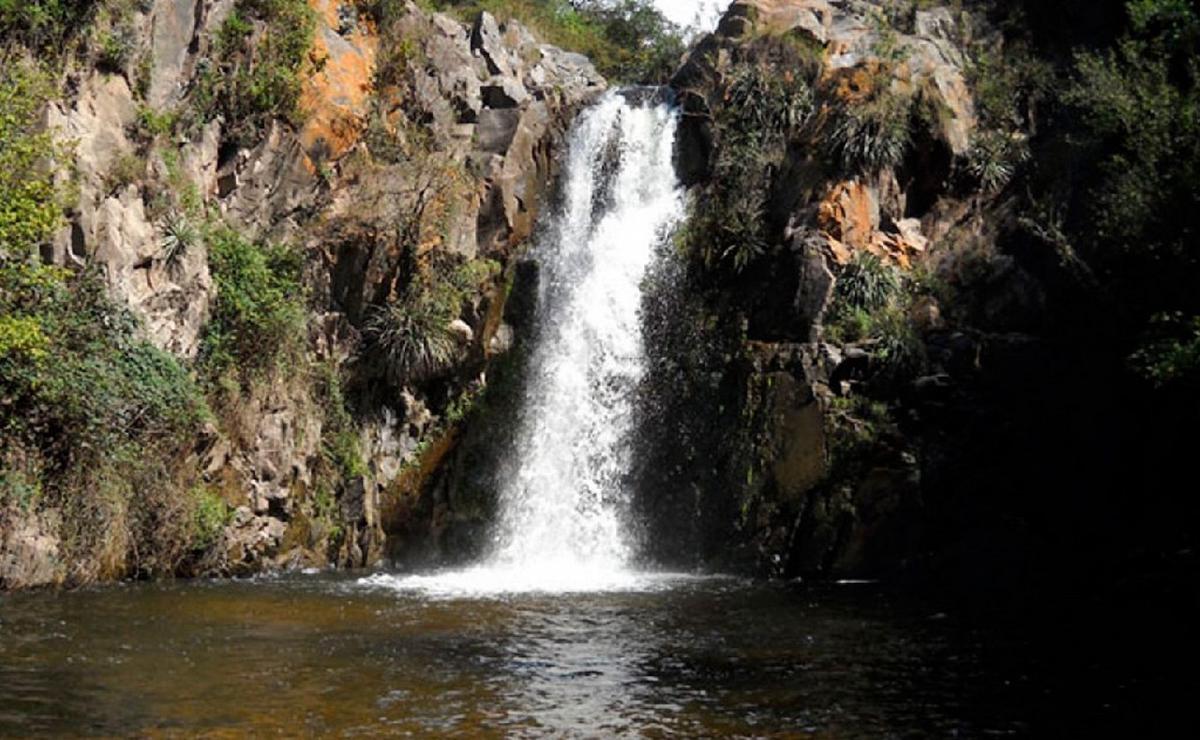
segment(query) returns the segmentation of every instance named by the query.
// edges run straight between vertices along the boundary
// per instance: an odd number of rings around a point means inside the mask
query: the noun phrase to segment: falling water
[[[513,466],[499,481],[499,516],[491,555],[479,566],[460,572],[398,579],[393,585],[437,591],[571,591],[629,587],[646,579],[629,571],[633,548],[625,519],[630,501],[623,480],[629,465],[634,391],[646,365],[639,319],[643,280],[657,247],[684,215],[683,194],[672,165],[677,113],[663,102],[638,103],[633,94],[610,92],[580,116],[571,132],[564,175],[562,205],[548,224],[534,254],[541,266],[535,339],[521,412],[515,432]]]
[[[615,92],[582,116],[570,143],[563,207],[540,251],[544,273],[536,317],[539,329],[517,442],[517,465],[501,489],[499,545],[493,562],[552,580],[613,573],[627,566],[632,549],[622,521],[628,498],[621,480],[628,467],[633,392],[646,366],[639,322],[642,280],[657,244],[682,214],[680,193],[672,162],[675,116],[667,105],[633,106]]]

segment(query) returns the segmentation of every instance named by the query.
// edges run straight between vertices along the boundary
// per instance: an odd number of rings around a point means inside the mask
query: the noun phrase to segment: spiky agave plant
[[[730,75],[726,96],[726,105],[732,110],[737,111],[738,122],[747,130],[785,134],[796,131],[809,121],[816,108],[812,88],[799,76],[785,77],[769,71],[759,65],[743,64],[734,68]]]
[[[193,246],[199,239],[199,232],[190,222],[185,215],[176,211],[171,211],[164,219],[162,225],[163,237],[161,243],[161,257],[167,264],[173,264],[179,260],[187,250]]]
[[[910,145],[910,124],[911,100],[904,96],[882,92],[869,102],[841,105],[835,109],[827,134],[830,150],[836,161],[848,172],[871,172],[899,164]]]
[[[369,313],[365,323],[364,334],[377,354],[390,381],[399,384],[426,380],[445,370],[453,360],[458,346],[449,325],[454,319],[453,312],[445,301],[439,301],[428,288],[413,285],[401,299],[376,308]]]
[[[850,262],[843,267],[837,279],[835,290],[838,298],[850,309],[860,309],[870,312],[885,307],[897,293],[900,287],[900,278],[897,270],[875,254],[862,251],[856,253]]]
[[[994,193],[1003,189],[1012,178],[1019,166],[1029,159],[1030,155],[1027,143],[1021,138],[998,131],[986,131],[977,138],[972,147],[967,160],[967,170],[984,192]]]

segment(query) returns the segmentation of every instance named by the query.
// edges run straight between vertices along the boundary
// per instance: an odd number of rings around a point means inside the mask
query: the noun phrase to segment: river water
[[[397,587],[398,579],[322,574],[237,581],[125,585],[62,593],[14,594],[0,597],[0,736],[263,735],[526,737],[873,737],[1021,735],[1029,729],[1031,688],[1012,644],[992,635],[964,630],[927,606],[893,599],[873,585],[764,584],[726,578],[646,577],[623,588],[588,594],[513,593],[473,597]]]

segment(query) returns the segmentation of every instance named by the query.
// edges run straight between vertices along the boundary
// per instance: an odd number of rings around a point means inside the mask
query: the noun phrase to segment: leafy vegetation
[[[325,413],[322,450],[330,478],[328,482],[332,487],[348,479],[363,475],[368,471],[362,455],[361,446],[345,397],[339,370],[335,363],[327,363],[319,367],[316,388]]]
[[[687,246],[710,268],[723,264],[740,273],[769,250],[770,242],[767,208],[776,175],[782,163],[789,143],[812,118],[816,103],[807,72],[814,71],[805,49],[785,40],[765,40],[765,47],[755,52],[756,61],[743,60],[727,74],[723,105],[715,113],[713,123],[719,143],[711,179],[690,220]],[[777,75],[778,68],[795,70],[791,74]]]
[[[117,0],[100,4],[92,22],[96,55],[96,63],[99,68],[118,73],[126,72],[138,46],[138,32],[132,22],[132,2],[128,0]]]
[[[924,349],[922,341],[907,314],[914,296],[922,290],[907,274],[903,276],[896,268],[874,254],[861,251],[855,253],[852,261],[842,267],[835,284],[834,298],[829,313],[826,329],[829,339],[836,342],[861,342],[869,348],[876,366],[874,379],[886,383],[900,382],[914,376],[924,364]]]
[[[1153,317],[1141,347],[1132,355],[1131,360],[1134,369],[1155,386],[1160,388],[1183,382],[1195,384],[1200,377],[1200,316],[1185,317],[1180,311],[1170,314],[1159,314]]]
[[[449,326],[457,315],[457,307],[439,298],[433,289],[418,285],[412,287],[397,301],[374,310],[367,319],[365,333],[375,350],[381,355],[390,378],[399,385],[409,380],[418,381],[431,377],[450,364],[458,347]]]
[[[879,257],[869,252],[856,252],[851,262],[843,267],[836,284],[836,296],[840,305],[855,310],[874,311],[886,306],[893,300],[900,288],[900,277],[898,271]]]
[[[1080,330],[1084,336],[1107,332],[1107,342],[1127,346],[1132,365],[1158,386],[1183,379],[1192,372],[1186,358],[1192,317],[1200,316],[1200,299],[1194,289],[1200,276],[1196,247],[1200,224],[1200,199],[1195,184],[1200,176],[1200,12],[1193,3],[1176,0],[1110,0],[1096,4],[1071,0],[1050,6],[1027,1],[995,14],[1008,33],[1003,53],[979,53],[973,81],[983,120],[990,131],[1029,133],[1033,153],[1020,184],[1026,195],[1020,222],[1029,238],[1054,250],[1075,274],[1085,274],[1121,308],[1112,322],[1093,322]],[[1088,23],[1064,22],[1086,16]]]
[[[61,220],[61,210],[52,176],[51,162],[61,153],[50,133],[38,129],[37,115],[51,93],[48,75],[32,63],[12,52],[0,52],[0,255],[25,255],[47,238]]]
[[[911,130],[912,100],[906,96],[882,90],[866,101],[847,101],[835,105],[827,130],[828,146],[836,162],[848,173],[868,173],[899,164],[910,144]]]
[[[218,225],[208,233],[209,262],[217,292],[203,339],[202,360],[206,370],[214,379],[234,369],[244,380],[274,366],[282,359],[293,356],[306,339],[304,323],[304,292],[301,284],[302,256],[296,251],[284,246],[253,244],[233,229]]]
[[[90,272],[73,277],[61,269],[30,264],[21,259],[0,259],[0,411],[0,469],[7,480],[20,479],[40,491],[37,502],[59,509],[69,557],[86,571],[74,576],[85,581],[127,561],[148,572],[170,572],[189,548],[188,515],[176,511],[190,502],[176,493],[186,472],[178,466],[182,454],[209,413],[203,397],[187,371],[171,356],[140,338],[136,319],[125,309],[112,304],[98,275]]]
[[[297,124],[301,115],[299,104],[304,72],[311,63],[309,53],[315,28],[315,17],[306,0],[239,0],[216,34],[214,62],[201,70],[198,83],[193,95],[193,103],[206,121],[223,115],[231,137],[246,143],[253,141],[273,119],[280,118]]]
[[[418,273],[398,298],[373,310],[367,317],[364,332],[375,359],[382,367],[388,380],[397,385],[425,381],[444,371],[458,354],[459,342],[450,324],[461,315],[464,301],[499,270],[495,262],[477,259],[454,266],[447,264],[435,265]]]
[[[92,0],[0,0],[0,37],[23,44],[36,51],[57,52],[69,36],[76,32],[90,17],[97,2]]]
[[[192,538],[190,543],[193,550],[202,551],[216,544],[224,529],[231,519],[232,510],[219,495],[207,487],[200,486],[191,491],[195,502],[192,517]]]

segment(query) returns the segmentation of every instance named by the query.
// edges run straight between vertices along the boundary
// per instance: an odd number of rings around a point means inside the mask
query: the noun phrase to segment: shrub
[[[329,472],[329,483],[335,485],[347,479],[363,475],[368,471],[362,454],[359,436],[348,408],[338,367],[335,362],[330,361],[317,367],[315,386],[324,414],[322,429],[322,453]]]
[[[156,137],[169,135],[174,129],[179,117],[176,111],[157,111],[148,106],[141,106],[138,111],[138,131],[143,138],[151,141]]]
[[[222,226],[214,229],[207,236],[210,269],[217,289],[211,316],[203,337],[202,362],[206,370],[213,379],[235,368],[244,379],[272,367],[282,358],[294,355],[305,340],[304,292],[301,285],[302,257],[298,252],[286,247],[271,245],[255,245],[230,228]]]
[[[892,383],[911,376],[920,370],[925,360],[924,345],[907,315],[907,309],[912,297],[904,290],[906,285],[897,269],[876,255],[857,251],[851,262],[843,267],[835,282],[833,302],[826,327],[828,340],[836,342],[862,342],[869,345],[875,361],[874,380]],[[922,286],[910,284],[906,287],[920,291]]]
[[[744,60],[732,68],[726,77],[723,103],[714,116],[714,129],[719,142],[711,180],[690,220],[692,224],[687,233],[695,250],[709,269],[723,263],[739,273],[769,251],[771,242],[767,213],[775,173],[781,165],[788,143],[810,120],[814,111],[813,92],[804,75],[797,72],[781,75],[766,60],[776,56],[794,62],[792,70],[804,70],[803,51],[780,41],[772,45],[761,45],[756,51],[757,62]]]
[[[185,551],[187,537],[178,529],[177,511],[187,508],[187,499],[179,494],[178,480],[187,474],[181,461],[200,424],[209,417],[206,404],[191,376],[173,357],[139,338],[139,326],[129,311],[110,302],[101,278],[92,271],[73,276],[63,270],[0,258],[0,374],[0,479],[24,481],[16,489],[38,491],[37,503],[59,510],[66,560],[80,567],[74,578],[80,581],[120,570],[127,561],[148,572],[171,572]]]
[[[133,27],[129,14],[129,8],[117,4],[111,10],[105,6],[98,15],[95,45],[96,49],[96,63],[99,68],[118,73],[124,72],[132,59],[138,45],[138,31]]]
[[[114,160],[105,176],[105,183],[110,195],[118,193],[130,185],[140,182],[146,176],[146,162],[144,158],[134,153],[119,156]]]
[[[1077,59],[1077,80],[1065,97],[1078,113],[1088,130],[1079,143],[1100,157],[1097,177],[1090,201],[1090,215],[1094,219],[1096,236],[1110,245],[1126,249],[1136,244],[1139,249],[1184,247],[1187,240],[1173,228],[1161,229],[1163,213],[1194,214],[1194,189],[1195,177],[1200,171],[1200,94],[1194,86],[1184,90],[1172,82],[1168,60],[1154,54],[1141,43],[1127,40],[1116,52],[1080,54]]]
[[[458,342],[449,325],[460,316],[464,302],[477,293],[485,283],[493,279],[499,270],[498,264],[490,260],[471,260],[456,265],[448,260],[430,266],[418,272],[399,298],[371,309],[367,316],[364,331],[370,350],[389,381],[397,385],[428,380],[447,370],[458,354]]]
[[[1029,159],[1030,153],[1024,138],[1017,134],[1007,134],[992,130],[986,130],[977,136],[968,155],[966,169],[982,190],[988,193],[994,193],[1002,189],[1010,182],[1020,165]]]
[[[850,262],[842,268],[835,285],[835,296],[840,305],[853,309],[859,309],[870,312],[883,308],[893,301],[900,288],[900,278],[897,270],[875,254],[863,251],[857,251]]]
[[[199,551],[207,550],[219,540],[225,527],[230,522],[232,511],[221,497],[210,489],[201,486],[192,490],[192,528],[191,549]]]
[[[876,378],[888,382],[896,382],[915,377],[925,365],[925,346],[905,312],[898,307],[891,307],[873,314],[868,331],[873,342],[872,353],[878,366]]]
[[[0,51],[0,255],[25,255],[48,238],[61,221],[61,211],[49,164],[60,153],[50,133],[38,130],[37,114],[50,96],[50,82],[48,76],[28,61],[13,54]]]
[[[1156,387],[1164,387],[1189,379],[1193,381],[1200,376],[1200,316],[1185,317],[1180,311],[1154,315],[1139,348],[1130,358],[1132,367],[1142,377]]]
[[[316,26],[313,12],[305,0],[240,0],[219,29],[215,46],[217,61],[201,70],[193,101],[207,121],[223,115],[232,137],[245,145],[255,140],[273,118],[282,118],[296,124],[300,119],[299,101],[313,35]],[[262,27],[262,34],[255,40],[253,31],[257,26],[251,21],[258,21]]]
[[[864,102],[849,102],[836,105],[833,109],[826,135],[829,149],[836,163],[848,173],[868,173],[899,164],[909,147],[912,100],[906,96],[887,92],[880,92],[871,100]]]
[[[176,211],[170,211],[166,216],[162,225],[163,236],[161,244],[163,261],[170,265],[175,263],[200,240],[199,230],[191,224],[186,214]]]
[[[386,374],[392,382],[401,385],[407,382],[418,382],[433,376],[446,369],[454,358],[457,345],[448,325],[457,317],[457,311],[442,300],[430,289],[422,286],[412,286],[398,301],[373,309],[367,318],[365,329],[366,336],[384,364]]]
[[[77,32],[90,17],[96,4],[95,0],[0,0],[0,38],[9,39],[25,45],[36,51],[55,53],[61,51],[67,38]]]

